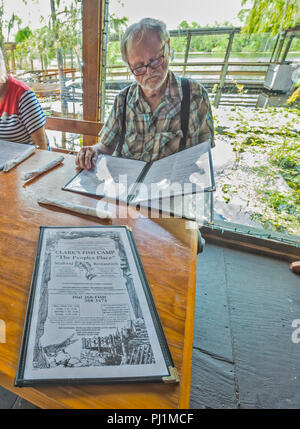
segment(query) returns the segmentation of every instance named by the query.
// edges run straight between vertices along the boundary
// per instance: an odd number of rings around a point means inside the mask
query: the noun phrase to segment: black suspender
[[[189,82],[187,78],[181,78],[181,84],[182,88],[183,96],[181,104],[181,128],[183,135],[183,136],[180,142],[179,149],[178,151],[185,149],[186,145],[187,132],[188,128],[189,117],[190,105],[190,86]]]
[[[185,149],[186,145],[187,132],[188,128],[189,117],[190,103],[190,86],[189,82],[187,78],[181,78],[181,84],[182,88],[183,96],[181,103],[181,128],[183,135],[182,139],[181,139],[178,151]],[[121,156],[123,146],[125,141],[126,127],[126,114],[127,96],[131,85],[126,88],[125,94],[123,110],[122,119],[122,127],[120,140],[117,147],[115,152],[117,156]]]
[[[130,88],[131,85],[130,85],[126,88],[125,95],[123,108],[122,121],[122,125],[120,141],[119,141],[115,151],[115,155],[119,157],[121,157],[122,148],[124,144],[125,140],[126,126],[126,112],[127,98],[128,92]]]

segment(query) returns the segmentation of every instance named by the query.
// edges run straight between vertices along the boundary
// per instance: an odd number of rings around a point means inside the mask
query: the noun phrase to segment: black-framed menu
[[[19,387],[52,383],[60,384],[85,383],[138,382],[179,382],[178,377],[134,240],[131,230],[125,226],[92,226],[90,227],[41,227],[36,259],[31,286],[15,385]]]

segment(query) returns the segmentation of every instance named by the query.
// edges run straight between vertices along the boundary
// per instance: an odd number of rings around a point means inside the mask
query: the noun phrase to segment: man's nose
[[[146,70],[147,75],[151,75],[154,70],[154,68],[152,68],[149,64],[147,67],[147,72]]]

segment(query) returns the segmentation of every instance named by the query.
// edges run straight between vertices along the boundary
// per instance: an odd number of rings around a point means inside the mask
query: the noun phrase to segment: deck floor
[[[199,408],[287,409],[300,407],[300,343],[292,342],[292,333],[296,330],[292,326],[293,320],[300,319],[300,276],[290,271],[288,262],[237,250],[206,244],[204,252],[198,256],[195,322],[190,408]]]
[[[292,334],[295,329],[292,325],[293,320],[300,319],[300,276],[290,272],[288,262],[218,246],[207,243],[204,252],[198,256],[195,320],[190,408],[233,409],[237,408],[250,409],[287,409],[300,407],[300,343],[293,343]],[[17,408],[36,408],[33,405],[0,387],[0,409]]]

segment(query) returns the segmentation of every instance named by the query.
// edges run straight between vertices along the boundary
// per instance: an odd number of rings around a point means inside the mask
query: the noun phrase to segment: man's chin
[[[141,86],[143,89],[148,90],[154,91],[159,89],[163,84],[164,82],[161,80],[157,81],[156,79],[150,79],[152,80],[148,80],[146,84]]]

